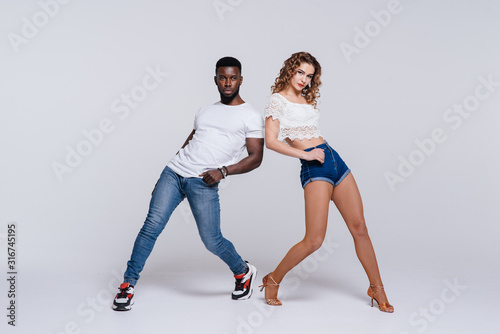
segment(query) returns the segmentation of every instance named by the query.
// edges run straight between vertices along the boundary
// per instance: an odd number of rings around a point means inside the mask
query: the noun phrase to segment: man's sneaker
[[[117,311],[126,311],[130,310],[133,304],[134,289],[133,285],[132,287],[129,283],[122,283],[119,288],[120,291],[119,291],[115,297],[112,308]]]
[[[235,275],[234,276],[236,280],[235,285],[235,289],[232,295],[232,300],[242,300],[250,298],[253,290],[252,284],[257,274],[257,271],[255,267],[247,262],[248,268],[247,272],[245,274]]]

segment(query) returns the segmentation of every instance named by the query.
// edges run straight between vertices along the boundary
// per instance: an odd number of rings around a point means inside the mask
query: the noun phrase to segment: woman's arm
[[[282,142],[277,139],[279,131],[279,120],[271,117],[267,117],[265,123],[265,137],[266,147],[281,154],[309,161],[316,160],[320,161],[322,164],[324,161],[324,153],[323,149],[314,149],[308,152],[298,149],[289,146]]]

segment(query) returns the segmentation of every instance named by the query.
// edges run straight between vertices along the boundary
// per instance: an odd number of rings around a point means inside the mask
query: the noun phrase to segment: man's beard
[[[221,100],[227,101],[230,102],[239,94],[239,91],[240,87],[238,86],[234,93],[232,95],[228,96],[225,95],[219,90],[221,98]]]

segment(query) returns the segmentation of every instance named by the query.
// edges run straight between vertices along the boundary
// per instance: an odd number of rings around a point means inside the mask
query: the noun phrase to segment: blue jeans
[[[131,257],[127,264],[127,269],[124,275],[124,281],[132,285],[136,284],[147,259],[151,252],[158,237],[166,225],[172,213],[184,198],[187,198],[197,225],[200,237],[206,248],[211,252],[221,258],[235,275],[245,273],[247,266],[235,249],[232,243],[223,237],[220,228],[220,208],[218,192],[218,184],[207,185],[201,178],[185,178],[177,174],[168,167],[165,167],[158,181],[150,202],[149,211],[146,220],[135,241]]]
[[[301,159],[301,171],[300,175],[301,183],[303,188],[310,182],[319,180],[331,183],[335,188],[351,171],[337,152],[325,141],[324,143],[316,146],[305,149],[304,151],[310,151],[316,148],[323,149],[325,154],[324,163],[320,163],[318,160],[308,161]]]

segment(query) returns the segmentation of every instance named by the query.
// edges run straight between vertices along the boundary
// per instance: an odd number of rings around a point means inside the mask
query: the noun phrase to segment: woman
[[[305,52],[297,52],[285,61],[272,88],[273,93],[266,107],[265,139],[267,148],[288,156],[299,158],[302,164],[301,179],[305,199],[306,229],[305,238],[291,248],[275,270],[264,277],[261,291],[265,288],[265,300],[270,305],[282,305],[277,296],[279,285],[286,273],[321,246],[326,232],[330,199],[334,202],[346,223],[349,230],[353,237],[357,255],[368,277],[370,284],[368,291],[373,307],[373,300],[377,301],[380,310],[391,313],[395,310],[389,303],[384,291],[374,251],[365,224],[361,197],[353,176],[346,164],[321,136],[319,126],[319,111],[316,107],[319,93],[321,66],[313,56]]]

